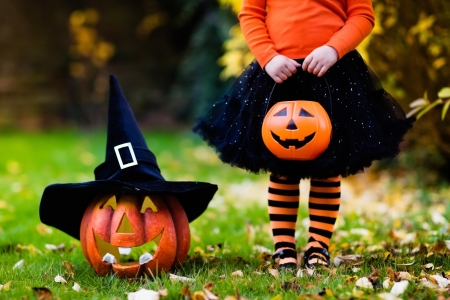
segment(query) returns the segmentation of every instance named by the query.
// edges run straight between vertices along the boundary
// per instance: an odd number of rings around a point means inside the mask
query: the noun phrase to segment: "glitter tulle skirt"
[[[367,66],[357,51],[352,51],[341,59],[320,78],[299,69],[297,73],[281,84],[276,84],[261,68],[256,62],[251,63],[222,98],[214,104],[204,116],[199,119],[193,130],[213,147],[223,162],[255,173],[266,172],[303,178],[327,178],[340,175],[344,177],[361,172],[375,160],[395,157],[399,151],[399,144],[407,131],[412,125],[412,120],[406,118],[404,112],[400,106],[382,87],[379,81]],[[285,160],[277,158],[267,149],[262,140],[261,127],[266,113],[275,102],[289,100],[313,100],[319,102],[325,109],[330,117],[332,125],[332,136],[328,148],[316,159],[307,161]]]

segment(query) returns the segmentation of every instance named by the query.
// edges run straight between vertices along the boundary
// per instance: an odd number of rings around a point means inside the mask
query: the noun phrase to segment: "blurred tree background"
[[[0,128],[39,129],[70,127],[92,128],[105,125],[108,89],[108,76],[111,72],[117,75],[141,125],[145,128],[166,128],[170,126],[187,128],[193,124],[193,119],[200,114],[224,92],[231,82],[253,58],[240,31],[236,15],[240,8],[241,0],[170,0],[143,0],[128,2],[113,0],[58,1],[52,0],[32,1],[18,0],[14,1],[0,0]],[[407,112],[409,103],[427,93],[431,100],[436,99],[438,90],[450,84],[450,2],[443,0],[418,1],[396,0],[373,0],[377,23],[370,37],[358,49],[382,81],[385,88],[395,96]],[[450,179],[450,127],[448,118],[440,121],[440,112],[436,110],[421,118],[407,135],[404,147],[416,152],[415,158],[431,168],[440,168],[443,175]]]

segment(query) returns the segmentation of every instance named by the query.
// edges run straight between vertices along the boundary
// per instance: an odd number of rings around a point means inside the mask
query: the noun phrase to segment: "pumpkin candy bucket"
[[[316,158],[328,147],[331,137],[332,128],[330,119],[324,108],[318,102],[302,100],[296,101],[284,101],[276,103],[267,113],[263,122],[262,131],[263,140],[265,145],[273,154],[279,158],[289,160],[311,160]]]
[[[330,118],[323,106],[318,102],[310,100],[293,100],[276,102],[266,114],[263,121],[261,133],[263,141],[268,150],[280,159],[289,160],[312,160],[316,158],[326,150],[330,142],[332,133],[332,126]],[[269,99],[272,98],[274,89],[279,85],[275,85]]]

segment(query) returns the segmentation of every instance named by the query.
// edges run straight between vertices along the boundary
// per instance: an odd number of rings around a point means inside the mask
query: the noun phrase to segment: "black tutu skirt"
[[[404,135],[411,126],[413,120],[407,119],[401,107],[382,87],[379,81],[363,60],[357,51],[352,51],[343,57],[320,78],[300,69],[291,77],[281,84],[276,84],[266,72],[255,62],[251,63],[222,98],[214,104],[192,130],[198,134],[214,148],[223,162],[249,171],[253,173],[270,172],[280,175],[294,176],[298,178],[327,178],[340,175],[344,177],[361,172],[375,160],[395,157],[399,151],[399,145]],[[328,148],[319,156],[312,160],[304,161],[279,159],[267,149],[262,140],[261,127],[267,111],[277,102],[289,100],[313,100],[319,102],[325,109],[330,117],[332,126],[332,136]]]

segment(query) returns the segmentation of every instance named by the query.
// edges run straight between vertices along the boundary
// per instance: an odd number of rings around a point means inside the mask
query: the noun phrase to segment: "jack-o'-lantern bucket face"
[[[188,220],[182,207],[174,196],[144,195],[123,195],[119,197],[115,195],[100,195],[95,197],[86,210],[80,228],[80,241],[84,255],[97,274],[103,276],[113,271],[119,278],[130,277],[135,277],[145,272],[151,278],[164,271],[168,271],[174,266],[182,262],[188,253],[190,245],[190,234]]]
[[[273,154],[279,158],[289,160],[311,160],[319,156],[328,147],[331,137],[332,126],[328,115],[325,110],[318,102],[301,100],[295,101],[285,101],[276,103],[269,111],[264,120],[262,128],[262,137],[265,145]]]

